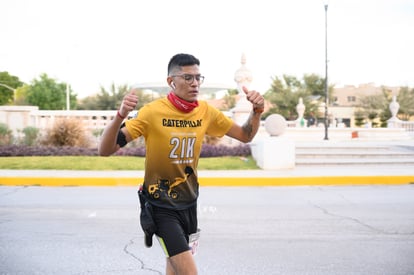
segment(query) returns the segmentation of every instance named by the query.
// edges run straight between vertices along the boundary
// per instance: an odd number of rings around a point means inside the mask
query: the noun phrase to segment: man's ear
[[[173,78],[169,76],[167,79],[167,82],[169,86],[173,89],[177,88],[176,87],[174,81],[173,83]]]

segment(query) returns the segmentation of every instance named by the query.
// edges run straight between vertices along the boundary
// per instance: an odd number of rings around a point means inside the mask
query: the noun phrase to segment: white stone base
[[[295,144],[293,140],[285,137],[269,137],[263,138],[254,143],[251,144],[252,157],[254,158],[258,166],[262,169],[267,170],[290,169],[295,168]]]

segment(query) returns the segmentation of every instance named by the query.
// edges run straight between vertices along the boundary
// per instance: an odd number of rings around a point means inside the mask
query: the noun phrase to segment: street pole
[[[66,110],[69,111],[70,109],[70,94],[69,85],[70,84],[66,83]]]
[[[327,18],[328,4],[326,4],[324,5],[325,13],[325,86],[324,84],[325,92],[325,124],[324,122],[325,130],[325,135],[324,140],[328,140],[328,128],[329,124],[328,117],[328,104],[329,100],[328,91],[328,68],[327,39]]]

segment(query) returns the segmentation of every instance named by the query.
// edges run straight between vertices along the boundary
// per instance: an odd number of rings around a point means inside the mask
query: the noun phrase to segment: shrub
[[[203,144],[216,145],[220,142],[221,138],[217,137],[209,136],[210,135],[205,135],[204,137]]]
[[[200,157],[209,157],[230,156],[250,156],[251,154],[251,150],[249,145],[247,144],[241,144],[237,146],[214,145],[207,144],[203,144],[201,152]]]
[[[354,115],[355,115],[355,125],[358,127],[362,126],[365,122],[365,118],[362,112],[363,111],[356,111]]]
[[[33,146],[35,143],[38,137],[39,131],[39,129],[34,127],[28,126],[30,127],[25,127],[22,131],[24,135],[23,139],[23,143],[24,145]]]
[[[91,148],[68,146],[38,146],[16,145],[6,145],[0,147],[0,157],[15,156],[97,156],[98,152],[97,148]],[[247,144],[242,144],[238,146],[231,146],[231,147],[222,145],[216,146],[204,144],[201,153],[200,157],[239,156],[250,156],[251,154],[250,146]],[[130,156],[145,157],[146,151],[144,146],[139,146],[135,147],[126,147],[122,148],[113,155],[122,156]]]
[[[12,145],[7,146],[0,146],[0,157],[17,156],[98,156],[97,148],[88,148],[68,146],[58,146],[60,147],[52,146],[42,146]]]
[[[5,123],[0,123],[0,145],[7,145],[12,144],[13,138],[12,132],[9,128],[8,125],[4,124]]]
[[[77,119],[69,118],[63,118],[65,119],[60,119],[55,122],[51,129],[47,131],[45,139],[41,142],[45,145],[60,146],[88,147],[90,146],[90,141],[84,128],[81,120]]]

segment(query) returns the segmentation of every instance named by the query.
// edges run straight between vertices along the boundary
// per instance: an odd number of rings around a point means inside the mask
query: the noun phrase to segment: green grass
[[[35,156],[31,157],[0,157],[0,169],[33,170],[45,170],[49,169],[54,170],[144,170],[144,166],[145,158],[141,157],[113,156],[109,157],[71,156]],[[199,163],[198,170],[241,170],[258,169],[258,168],[254,160],[250,157],[246,158],[236,157],[216,157],[214,158],[200,158]]]

